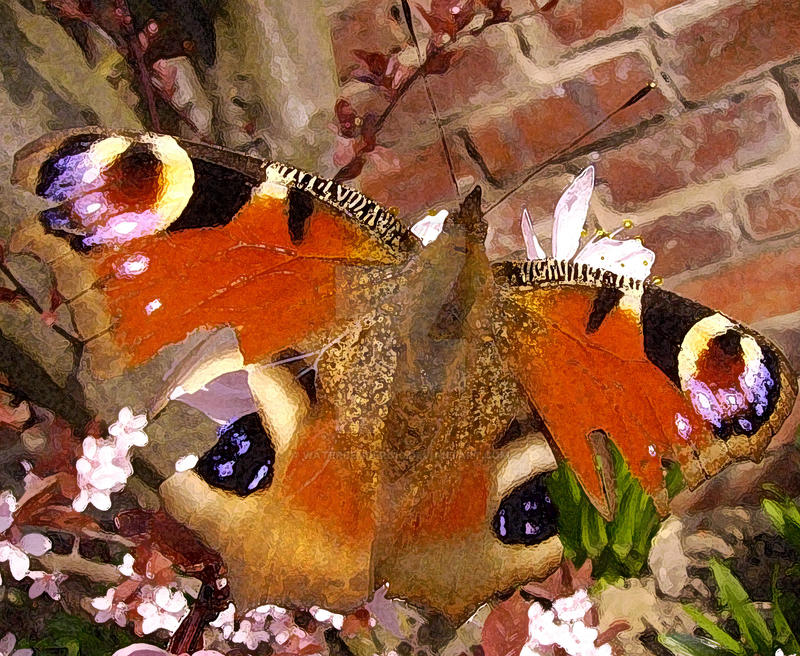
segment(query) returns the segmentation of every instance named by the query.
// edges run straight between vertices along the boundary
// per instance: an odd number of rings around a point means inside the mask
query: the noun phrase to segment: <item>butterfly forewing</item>
[[[777,348],[757,334],[714,311],[650,285],[585,266],[555,260],[523,264],[504,263],[495,267],[498,283],[496,326],[501,346],[536,410],[540,413],[560,451],[570,463],[590,497],[605,514],[611,514],[591,441],[586,437],[600,429],[617,446],[634,474],[665,510],[662,461],[679,461],[689,485],[695,485],[736,458],[757,459],[790,411],[796,395],[796,380]]]
[[[340,319],[354,316],[361,310],[352,307],[348,287],[375,287],[377,273],[405,261],[414,241],[388,211],[352,190],[284,165],[267,163],[219,149],[178,142],[169,136],[71,132],[34,143],[18,155],[14,178],[59,205],[41,213],[40,222],[47,232],[67,240],[72,247],[61,277],[82,282],[66,296],[75,300],[82,338],[109,333],[92,346],[105,345],[111,359],[143,363],[166,345],[179,342],[197,328],[235,327],[247,358],[254,362]],[[22,240],[22,247],[46,250],[54,242],[32,231],[33,239]],[[263,311],[269,309],[270,329],[264,330]]]

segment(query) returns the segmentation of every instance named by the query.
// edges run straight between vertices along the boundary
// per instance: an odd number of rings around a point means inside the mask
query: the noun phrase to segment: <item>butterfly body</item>
[[[158,490],[165,510],[222,555],[237,607],[265,602],[346,610],[356,606],[385,581],[392,594],[463,619],[491,594],[548,574],[561,558],[554,509],[543,479],[557,465],[550,444],[568,461],[595,505],[610,516],[614,500],[596,458],[606,438],[616,444],[635,476],[666,512],[662,460],[677,461],[693,486],[735,458],[757,459],[795,401],[796,381],[779,352],[760,336],[713,311],[632,278],[565,259],[491,264],[486,258],[479,189],[469,195],[439,238],[424,247],[390,212],[353,190],[290,167],[169,139],[98,133],[61,135],[26,149],[17,159],[16,178],[59,205],[42,213],[43,243],[68,240],[69,279],[87,279],[85,294],[96,298],[89,355],[98,376],[108,379],[205,330],[209,336],[189,346],[153,406],[154,414],[175,400],[199,410],[221,425],[216,452],[202,456],[203,467],[170,475]],[[589,206],[583,191],[566,208]],[[533,428],[541,417],[551,440]],[[128,178],[145,177],[139,188]]]

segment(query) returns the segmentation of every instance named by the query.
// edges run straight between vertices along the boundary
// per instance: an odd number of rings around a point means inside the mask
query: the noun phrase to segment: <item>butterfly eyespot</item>
[[[70,240],[76,250],[81,251],[107,244],[118,245],[165,229],[179,217],[191,199],[195,180],[193,165],[188,155],[173,138],[160,135],[144,135],[139,142],[122,136],[84,135],[67,139],[40,167],[36,190],[38,194],[62,205],[41,213],[40,218],[46,230]]]
[[[724,440],[736,434],[752,435],[769,420],[780,396],[780,365],[772,350],[758,342],[755,337],[743,331],[721,314],[713,314],[695,323],[685,335],[678,357],[678,371],[681,387],[687,395],[696,413],[709,424],[714,434]]]
[[[546,481],[547,474],[540,474],[516,487],[503,498],[493,518],[492,529],[497,539],[506,544],[536,545],[557,534],[558,511],[547,490]]]
[[[242,497],[270,486],[274,474],[275,450],[269,435],[257,413],[251,413],[242,417],[220,429],[217,443],[200,458],[194,468],[204,481],[211,486],[236,493]]]

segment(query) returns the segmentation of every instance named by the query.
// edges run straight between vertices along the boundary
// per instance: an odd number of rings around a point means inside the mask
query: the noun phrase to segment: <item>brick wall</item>
[[[654,274],[664,278],[664,286],[719,309],[774,336],[800,365],[800,7],[795,0],[562,0],[546,12],[520,0],[513,0],[511,20],[454,43],[460,56],[448,72],[427,78],[452,155],[460,195],[480,183],[488,205],[519,185],[530,170],[618,106],[651,79],[658,88],[517,190],[488,215],[490,226],[489,252],[494,259],[520,251],[519,210],[527,205],[542,237],[549,233],[553,208],[561,190],[575,173],[594,161],[599,182],[590,211],[596,224],[609,230],[629,218],[657,256]],[[453,206],[456,196],[424,88],[419,84],[402,98],[377,140],[385,148],[370,156],[356,183],[368,194],[400,209],[409,221],[433,206]],[[391,1],[355,0],[329,16],[342,95],[360,110],[381,109],[386,102],[377,90],[350,77],[357,64],[352,49],[395,51],[415,60]],[[421,20],[417,27],[424,41],[426,26]]]

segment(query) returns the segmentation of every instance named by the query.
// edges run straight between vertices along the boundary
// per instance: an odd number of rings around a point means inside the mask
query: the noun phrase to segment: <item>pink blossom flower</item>
[[[183,618],[188,612],[187,602],[183,594],[179,591],[172,591],[164,586],[153,588],[149,595],[143,588],[143,597],[146,599],[137,606],[137,613],[143,618],[142,625],[142,632],[147,635],[161,628],[165,629],[171,634],[177,630]]]
[[[588,166],[569,186],[558,201],[554,215],[552,246],[552,255],[554,259],[583,264],[643,280],[649,276],[656,255],[635,239],[618,240],[613,238],[623,229],[617,230],[607,236],[600,234],[596,235],[578,251],[594,184],[594,167]],[[524,208],[521,220],[521,229],[526,246],[527,256],[530,260],[545,259],[546,255],[536,237],[529,213]]]
[[[126,603],[120,601],[115,603],[114,599],[116,588],[113,587],[109,589],[104,597],[94,598],[91,602],[92,607],[97,611],[94,617],[95,622],[102,623],[112,620],[121,627],[125,626],[128,620],[127,612],[131,609]]]
[[[14,648],[16,644],[16,638],[14,634],[9,632],[4,635],[2,639],[0,639],[0,656],[33,656],[33,649],[23,649],[15,650]]]
[[[223,639],[227,640],[230,638],[234,631],[235,607],[233,603],[229,603],[228,607],[224,610],[220,612],[216,619],[208,623],[213,627],[220,629]]]
[[[148,437],[143,430],[147,425],[147,420],[146,415],[133,415],[132,410],[128,407],[123,407],[118,414],[118,420],[109,427],[108,434],[116,439],[117,445],[121,448],[128,448],[131,446],[144,447],[148,442]]]
[[[11,573],[15,580],[21,580],[29,573],[30,561],[28,555],[41,556],[51,548],[51,543],[49,539],[38,533],[22,535],[18,542],[6,541],[0,542],[0,562],[8,562]]]
[[[26,493],[32,490],[42,479],[32,472],[33,468],[30,462],[22,459],[21,463],[26,473],[23,480]]]
[[[30,587],[28,596],[32,599],[36,598],[45,592],[52,600],[58,600],[61,598],[59,586],[63,581],[67,579],[67,575],[57,571],[52,573],[41,571],[33,571],[27,575],[34,581]]]
[[[430,214],[414,224],[410,231],[421,240],[423,246],[427,246],[438,238],[443,228],[444,222],[449,213],[445,210],[440,210],[439,212]]]
[[[15,580],[21,580],[29,573],[30,561],[28,555],[39,557],[49,551],[52,545],[50,540],[45,536],[39,533],[31,533],[21,534],[17,531],[9,540],[0,541],[0,562],[8,562],[11,573]],[[7,490],[0,494],[0,532],[6,532],[13,524],[13,515],[17,508],[17,502],[13,494]]]
[[[16,511],[17,505],[16,499],[11,491],[3,491],[0,495],[0,533],[5,532],[13,523],[13,513]]]

